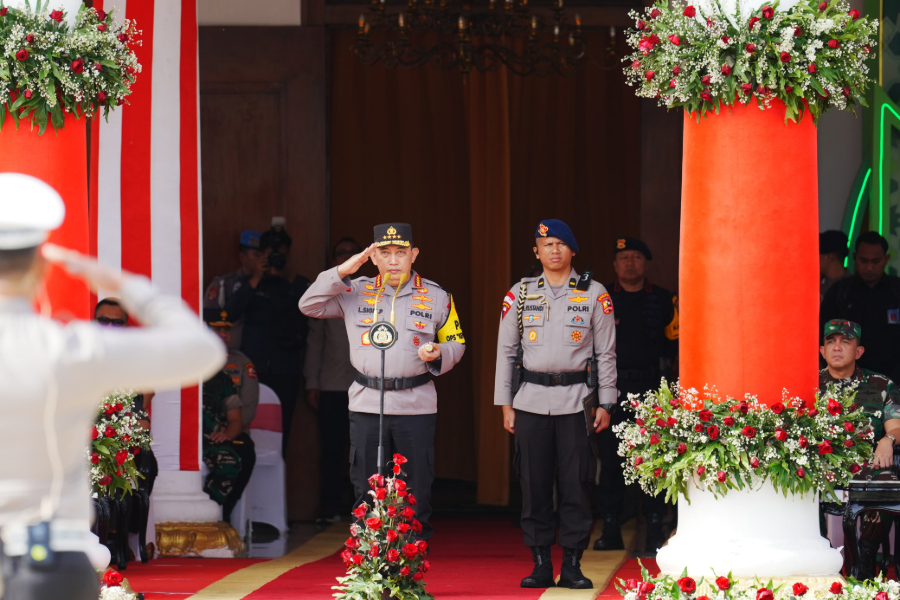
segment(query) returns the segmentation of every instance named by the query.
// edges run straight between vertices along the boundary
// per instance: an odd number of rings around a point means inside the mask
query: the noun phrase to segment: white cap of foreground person
[[[49,232],[58,228],[63,222],[65,215],[65,208],[62,198],[51,186],[31,176],[18,173],[0,173],[0,250],[14,250],[35,247],[46,241]]]

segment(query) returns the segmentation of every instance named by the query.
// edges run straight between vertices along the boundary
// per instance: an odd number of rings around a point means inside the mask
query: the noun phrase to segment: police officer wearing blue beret
[[[624,402],[629,394],[643,394],[659,386],[661,377],[674,375],[671,368],[677,355],[678,321],[677,297],[673,293],[650,282],[646,274],[653,255],[646,243],[639,239],[624,236],[616,240],[613,265],[618,279],[608,287],[614,308],[617,345],[617,377],[620,401]],[[599,435],[601,469],[599,483],[601,516],[605,519],[602,536],[595,542],[594,550],[611,550],[624,548],[620,529],[625,501],[625,484],[622,469],[622,458],[617,455],[618,441],[611,428]],[[643,512],[647,521],[646,555],[653,556],[667,539],[663,521],[667,511],[663,496],[652,496],[642,493]],[[613,415],[612,424],[618,424],[631,415],[626,410]]]
[[[593,583],[580,570],[581,553],[588,547],[593,520],[589,493],[596,462],[590,438],[607,427],[616,401],[616,336],[612,302],[604,286],[591,279],[590,272],[580,275],[570,265],[579,247],[570,228],[564,222],[553,219],[540,222],[536,231],[534,251],[544,270],[539,277],[526,278],[514,286],[504,299],[498,342],[494,405],[502,405],[504,428],[515,436],[515,463],[524,495],[521,522],[525,545],[530,547],[534,564],[533,572],[521,581],[522,588],[543,588],[555,585],[549,549],[557,540],[557,518],[554,514],[554,484],[558,485],[558,540],[563,549],[563,563],[558,586],[576,589],[590,589]],[[585,398],[593,401],[585,411]]]

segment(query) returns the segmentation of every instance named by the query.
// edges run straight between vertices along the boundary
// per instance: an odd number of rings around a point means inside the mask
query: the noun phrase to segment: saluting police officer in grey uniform
[[[429,522],[431,512],[431,487],[434,477],[434,437],[438,397],[431,377],[446,373],[461,360],[465,350],[465,341],[451,294],[432,281],[424,279],[411,268],[420,251],[414,246],[410,224],[389,223],[375,226],[375,243],[342,264],[321,273],[300,300],[300,310],[311,318],[344,318],[350,344],[351,362],[356,371],[356,380],[349,390],[351,475],[358,503],[365,502],[369,489],[368,478],[377,472],[381,359],[380,352],[371,346],[368,336],[369,329],[376,321],[389,320],[399,331],[399,341],[385,352],[385,417],[384,426],[386,458],[396,451],[410,461],[403,466],[408,484],[417,499],[416,516],[422,527],[417,537],[428,540],[434,532]],[[380,274],[375,278],[362,277],[352,280],[348,278],[370,259],[377,266]]]
[[[521,587],[541,588],[554,586],[550,549],[557,539],[553,497],[554,481],[559,485],[559,542],[565,552],[558,586],[576,589],[590,589],[593,583],[581,573],[580,560],[589,543],[592,515],[589,490],[597,462],[588,435],[588,427],[597,433],[609,426],[610,414],[617,401],[616,380],[615,326],[612,302],[604,286],[590,279],[590,272],[580,276],[570,265],[579,247],[568,225],[553,218],[538,224],[534,251],[544,270],[540,277],[524,279],[510,290],[504,301],[499,333],[494,403],[503,407],[504,428],[515,435],[516,464],[523,492],[522,525],[525,544],[531,548],[534,565],[533,573],[522,580]],[[592,394],[595,383],[599,404],[588,423],[582,400]],[[524,384],[513,383],[516,369]],[[516,357],[521,350],[521,365]]]
[[[97,575],[85,552],[92,543],[90,489],[85,452],[89,444],[87,436],[101,398],[117,388],[152,389],[178,388],[205,378],[220,369],[226,355],[222,344],[180,300],[159,295],[144,277],[122,274],[78,253],[44,243],[48,232],[61,225],[65,211],[61,198],[51,187],[27,175],[0,173],[0,388],[0,445],[8,458],[0,466],[0,559],[4,587],[3,600],[97,600],[99,589]],[[90,322],[74,322],[64,325],[34,313],[33,304],[43,279],[46,260],[58,264],[72,275],[119,298],[123,306],[145,326],[139,329],[105,328]]]

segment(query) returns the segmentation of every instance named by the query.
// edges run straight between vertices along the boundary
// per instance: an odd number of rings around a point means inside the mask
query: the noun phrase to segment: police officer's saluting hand
[[[589,489],[596,463],[589,438],[584,401],[596,393],[599,400],[589,426],[597,433],[609,426],[610,413],[617,400],[616,381],[615,328],[612,302],[603,285],[591,279],[589,272],[579,276],[570,265],[579,247],[569,227],[560,220],[544,220],[537,226],[534,251],[545,269],[539,278],[526,278],[512,288],[504,300],[499,334],[494,403],[503,407],[504,428],[515,435],[516,465],[523,491],[522,526],[525,544],[530,547],[535,565],[532,574],[521,581],[522,588],[543,588],[555,585],[549,547],[556,541],[556,519],[554,515],[553,489],[558,470],[559,496],[559,541],[564,549],[564,560],[558,586],[576,589],[591,589],[592,583],[580,571],[580,559],[589,542],[592,519]]]

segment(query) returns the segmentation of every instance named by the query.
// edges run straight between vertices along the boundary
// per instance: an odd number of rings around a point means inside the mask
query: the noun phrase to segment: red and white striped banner
[[[108,122],[99,118],[92,124],[90,168],[91,248],[102,263],[149,276],[161,291],[180,296],[198,312],[201,302],[199,139],[197,0],[94,0],[96,9],[115,10],[116,20],[133,19],[141,31],[142,46],[135,48],[142,67],[128,104],[111,113]],[[200,401],[197,387],[177,391],[158,390],[152,404],[154,450],[162,470],[199,470]]]

